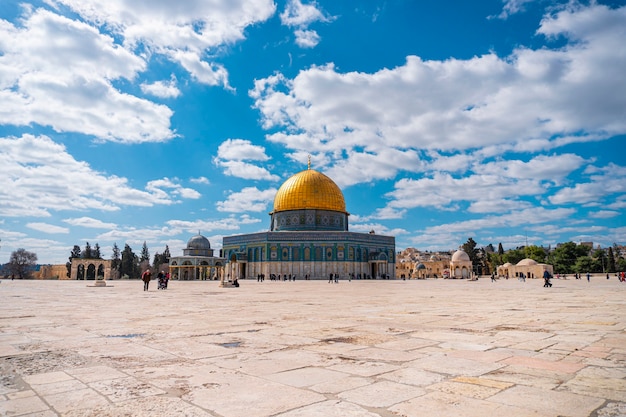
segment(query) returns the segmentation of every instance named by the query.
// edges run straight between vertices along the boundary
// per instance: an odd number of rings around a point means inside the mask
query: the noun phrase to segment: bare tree
[[[8,265],[9,269],[12,274],[16,276],[20,279],[26,279],[31,277],[32,270],[36,264],[38,258],[36,254],[28,251],[22,248],[20,248],[15,251],[11,253],[10,259]]]

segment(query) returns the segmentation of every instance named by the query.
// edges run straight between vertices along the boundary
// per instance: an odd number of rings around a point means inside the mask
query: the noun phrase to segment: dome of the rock
[[[346,213],[346,207],[343,194],[334,181],[325,175],[315,170],[309,168],[294,175],[285,181],[279,189],[275,197],[274,202],[273,213],[294,210],[311,209],[335,211],[339,212]]]

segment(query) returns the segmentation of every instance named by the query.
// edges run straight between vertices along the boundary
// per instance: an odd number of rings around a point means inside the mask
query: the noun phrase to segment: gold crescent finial
[[[310,171],[311,167],[311,155],[308,155],[308,168]]]

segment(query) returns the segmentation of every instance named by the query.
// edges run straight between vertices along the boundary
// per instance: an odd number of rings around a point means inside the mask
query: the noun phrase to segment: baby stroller
[[[161,273],[158,274],[158,289],[161,290],[167,289],[167,278],[165,274],[161,272]]]

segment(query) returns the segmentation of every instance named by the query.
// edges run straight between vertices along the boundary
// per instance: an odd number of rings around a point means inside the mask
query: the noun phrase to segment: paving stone
[[[326,402],[317,403],[284,413],[278,415],[277,417],[377,417],[379,414],[372,413],[357,405],[350,403],[339,401],[324,401]]]
[[[510,405],[515,405],[532,409],[547,415],[563,415],[575,417],[587,417],[604,403],[602,399],[553,390],[549,392],[532,387],[520,386],[515,386],[501,392],[490,398],[490,401]]]
[[[99,407],[108,404],[108,400],[92,389],[87,388],[73,391],[59,393],[45,396],[44,399],[49,404],[59,413],[63,413],[76,410],[83,410],[83,413],[90,409]]]
[[[481,399],[485,399],[494,395],[501,391],[501,389],[482,385],[454,381],[447,381],[433,384],[428,387],[428,390],[435,390],[466,397]]]
[[[376,407],[381,408],[390,406],[424,394],[426,392],[421,388],[397,383],[390,381],[381,381],[365,386],[342,392],[338,396],[345,400],[369,407]]]
[[[106,366],[95,366],[91,367],[72,369],[66,372],[84,383],[88,383],[98,381],[107,380],[126,377],[127,375],[113,368]]]
[[[378,376],[380,378],[385,379],[404,384],[420,386],[427,386],[444,380],[447,377],[438,373],[422,370],[420,367],[409,366],[387,373]]]
[[[233,378],[215,384],[209,388],[193,389],[190,393],[183,395],[183,399],[202,408],[222,416],[239,417],[246,417],[252,414],[256,417],[263,417],[272,416],[276,414],[322,401],[326,399],[323,395],[309,391],[295,388],[263,379],[241,375],[237,375]]]
[[[11,399],[0,402],[0,415],[5,416],[20,416],[25,414],[45,411],[50,409],[39,397],[32,396],[28,397]]]
[[[585,367],[585,365],[580,363],[570,363],[562,361],[554,361],[533,357],[510,357],[501,361],[501,363],[532,368],[549,370],[564,373],[574,373]]]
[[[330,393],[335,394],[344,391],[350,390],[354,388],[361,387],[372,383],[371,379],[366,378],[349,376],[343,378],[326,381],[316,384],[310,386],[309,388],[314,391],[321,393]]]
[[[483,400],[452,394],[441,392],[432,392],[423,396],[417,397],[405,402],[391,406],[389,410],[401,416],[436,416],[475,417],[496,416],[519,417],[546,417],[548,416],[531,409],[514,407]]]
[[[277,382],[294,387],[304,387],[345,378],[347,374],[322,368],[310,367],[304,367],[306,368],[301,368],[268,375],[264,378]]]
[[[416,360],[409,363],[409,366],[421,368],[434,372],[453,375],[476,376],[482,375],[506,366],[499,363],[488,363],[467,359],[448,356],[431,356],[426,358]]]

